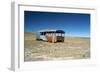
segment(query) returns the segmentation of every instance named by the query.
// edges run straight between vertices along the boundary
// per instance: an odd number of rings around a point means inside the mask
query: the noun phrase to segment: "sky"
[[[32,32],[37,32],[37,31],[46,29],[53,30],[63,30],[65,31],[65,35],[68,36],[73,36],[86,37],[90,37],[90,14],[74,13],[68,13],[52,12],[47,12],[31,11],[24,11],[24,32],[30,32],[34,33]]]

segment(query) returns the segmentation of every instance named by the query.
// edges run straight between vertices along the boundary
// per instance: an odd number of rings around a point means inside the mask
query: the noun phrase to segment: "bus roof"
[[[42,32],[53,33],[66,33],[62,30],[41,30],[37,32]]]

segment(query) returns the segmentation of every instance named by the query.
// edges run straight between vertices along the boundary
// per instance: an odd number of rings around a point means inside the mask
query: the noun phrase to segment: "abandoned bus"
[[[37,38],[35,39],[40,40],[51,42],[64,42],[65,34],[66,33],[62,30],[47,30],[43,31],[39,31],[37,34]]]

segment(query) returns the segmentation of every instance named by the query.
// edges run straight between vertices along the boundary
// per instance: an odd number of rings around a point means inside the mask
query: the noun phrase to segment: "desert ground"
[[[37,41],[36,39],[36,35],[29,32],[25,32],[24,35],[24,61],[40,61],[55,60],[63,60],[78,59],[86,59],[90,58],[90,38],[82,37],[78,37],[66,36],[64,42],[62,43],[63,42],[53,43],[42,41]]]

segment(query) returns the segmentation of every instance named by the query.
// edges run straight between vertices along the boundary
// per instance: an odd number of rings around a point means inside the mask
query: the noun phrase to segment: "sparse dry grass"
[[[53,43],[41,41],[37,41],[35,35],[33,35],[30,33],[25,33],[24,48],[24,60],[27,61],[35,61],[50,60],[59,60],[74,59],[83,59],[90,58],[90,39],[88,38],[70,37],[66,37],[65,39],[65,42],[63,43],[61,42],[57,43]]]

